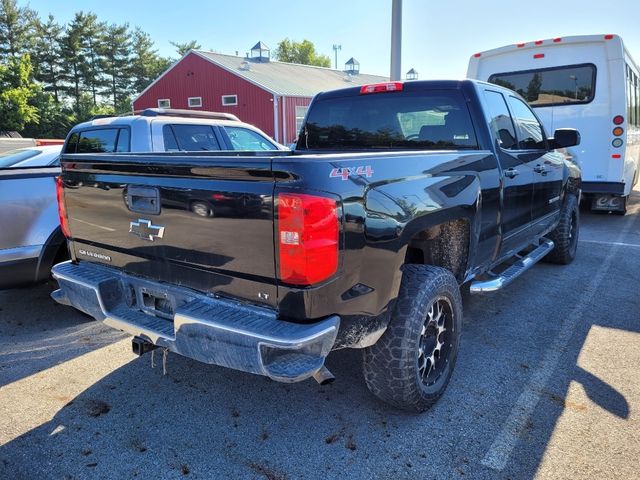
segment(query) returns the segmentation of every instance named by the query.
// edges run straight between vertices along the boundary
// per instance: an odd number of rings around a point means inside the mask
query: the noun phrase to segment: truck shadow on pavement
[[[106,345],[123,338],[122,334],[98,323],[74,309],[57,304],[49,296],[52,289],[49,285],[44,284],[31,287],[0,291],[0,387],[11,383]]]

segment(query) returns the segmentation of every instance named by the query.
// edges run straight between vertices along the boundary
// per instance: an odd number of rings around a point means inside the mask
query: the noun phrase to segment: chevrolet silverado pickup
[[[333,379],[323,362],[332,349],[362,348],[364,377],[374,395],[398,408],[424,412],[441,396],[451,377],[458,352],[462,322],[462,289],[484,294],[505,287],[542,258],[564,265],[575,258],[579,225],[580,171],[560,150],[579,143],[578,131],[560,128],[549,138],[538,118],[522,98],[511,90],[475,80],[391,82],[318,93],[310,106],[293,152],[192,152],[137,154],[64,154],[58,182],[61,224],[73,258],[52,269],[60,288],[51,295],[56,299],[133,336],[132,350],[139,355],[158,347],[200,361],[267,376],[276,381],[295,382],[312,377],[322,383]],[[226,205],[225,215],[198,216],[188,206],[194,198]]]

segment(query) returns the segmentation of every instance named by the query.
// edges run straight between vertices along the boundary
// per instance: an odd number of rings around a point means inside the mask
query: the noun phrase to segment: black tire
[[[376,344],[363,351],[363,368],[365,380],[371,392],[385,402],[402,409],[421,413],[429,408],[441,397],[449,382],[457,359],[462,323],[462,303],[459,286],[452,273],[442,268],[423,265],[405,265],[399,295],[388,328]],[[433,323],[439,309],[441,310],[442,322]]]
[[[557,227],[546,237],[554,242],[555,246],[553,250],[543,258],[547,262],[566,265],[571,263],[575,259],[578,241],[580,215],[576,196],[568,193],[560,214],[560,219]]]

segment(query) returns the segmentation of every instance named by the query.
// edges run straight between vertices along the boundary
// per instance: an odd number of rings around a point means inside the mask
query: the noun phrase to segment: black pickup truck
[[[261,153],[68,154],[62,157],[63,172],[58,183],[61,221],[69,241],[72,260],[53,267],[60,287],[52,296],[60,303],[74,306],[110,326],[133,334],[133,351],[140,354],[158,347],[201,361],[267,376],[277,381],[296,382],[313,376],[321,383],[333,379],[323,362],[330,351],[343,348],[363,348],[364,375],[371,391],[385,401],[401,408],[422,412],[434,403],[447,387],[456,360],[462,323],[461,289],[485,293],[504,287],[541,258],[565,265],[575,257],[579,222],[580,170],[556,150],[580,143],[576,130],[560,129],[549,139],[535,114],[515,92],[491,84],[468,80],[393,82],[319,93],[310,107],[294,151]],[[194,199],[225,203],[224,215],[197,216],[189,206]]]

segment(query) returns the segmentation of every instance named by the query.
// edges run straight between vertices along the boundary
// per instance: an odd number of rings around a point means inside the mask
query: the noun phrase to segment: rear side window
[[[213,151],[221,149],[212,127],[207,125],[172,124],[163,126],[163,132],[165,151]]]
[[[485,97],[491,118],[491,127],[499,143],[501,148],[509,150],[518,148],[516,138],[515,128],[505,100],[501,93],[493,91],[485,90]]]
[[[339,97],[318,98],[309,112],[305,128],[302,132],[298,144],[298,148],[317,149],[369,149],[373,148],[388,149],[477,149],[478,145],[469,112],[461,93],[457,91],[408,91],[388,93]]]
[[[80,132],[80,135],[77,148],[76,153],[112,153],[116,151],[116,142],[118,133],[118,129],[100,129],[84,131]]]
[[[230,140],[234,150],[256,151],[269,150],[276,150],[275,146],[265,138],[259,134],[246,128],[225,126],[224,128]]]
[[[518,149],[544,149],[546,145],[541,125],[531,110],[523,101],[513,96],[509,96],[509,104],[516,122],[518,133]]]
[[[63,153],[103,153],[126,152],[130,152],[130,134],[128,128],[106,128],[104,129],[95,129],[71,133]]]

